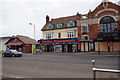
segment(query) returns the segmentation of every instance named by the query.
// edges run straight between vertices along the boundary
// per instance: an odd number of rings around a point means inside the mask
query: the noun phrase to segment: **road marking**
[[[32,78],[30,77],[26,77],[24,76],[25,77],[21,76],[21,77],[16,75],[10,74],[11,75],[5,74],[1,75],[8,78]]]

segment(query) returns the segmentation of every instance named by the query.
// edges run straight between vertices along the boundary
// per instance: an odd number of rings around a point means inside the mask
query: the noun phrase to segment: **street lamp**
[[[35,25],[31,23],[29,23],[29,24],[34,26],[34,39],[35,41]]]
[[[98,38],[98,53],[100,56],[100,49],[99,40],[99,36]]]
[[[98,39],[97,37],[98,41],[98,53],[100,56],[100,47],[99,43],[100,31],[100,26],[98,29],[99,34],[98,32]]]

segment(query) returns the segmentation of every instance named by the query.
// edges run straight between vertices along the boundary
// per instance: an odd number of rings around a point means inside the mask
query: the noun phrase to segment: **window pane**
[[[102,32],[102,28],[103,30],[103,32],[113,32],[113,31],[115,28],[115,21],[112,17],[108,16],[107,16],[103,18],[102,18],[100,22],[100,28],[101,30],[100,31]],[[103,25],[103,28],[102,27]]]
[[[100,24],[100,28],[103,29],[103,24]]]
[[[82,40],[88,40],[88,36],[82,36]]]
[[[103,32],[103,29],[100,29],[100,32]]]
[[[86,26],[82,26],[82,32],[87,32],[89,30],[87,28],[89,27]]]
[[[111,23],[111,27],[114,28],[115,28],[115,23]]]
[[[112,29],[108,28],[108,32],[111,32],[111,30]]]
[[[88,40],[88,36],[85,36],[85,40]]]
[[[67,31],[68,37],[69,38],[73,38],[74,36],[74,31],[69,31],[68,33]]]
[[[58,33],[58,38],[61,38],[61,33]]]
[[[108,29],[111,28],[109,23],[108,25]]]
[[[73,25],[72,21],[70,24],[70,27],[74,26]]]

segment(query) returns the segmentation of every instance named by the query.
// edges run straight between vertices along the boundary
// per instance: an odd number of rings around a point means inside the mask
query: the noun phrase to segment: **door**
[[[68,52],[72,52],[73,51],[72,48],[72,44],[68,44]]]
[[[50,52],[50,45],[47,45],[47,52]]]

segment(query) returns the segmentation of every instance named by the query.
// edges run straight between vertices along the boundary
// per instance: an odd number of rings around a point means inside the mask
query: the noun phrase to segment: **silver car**
[[[5,50],[2,54],[3,57],[20,57],[24,54],[21,52],[16,51],[18,50]]]

